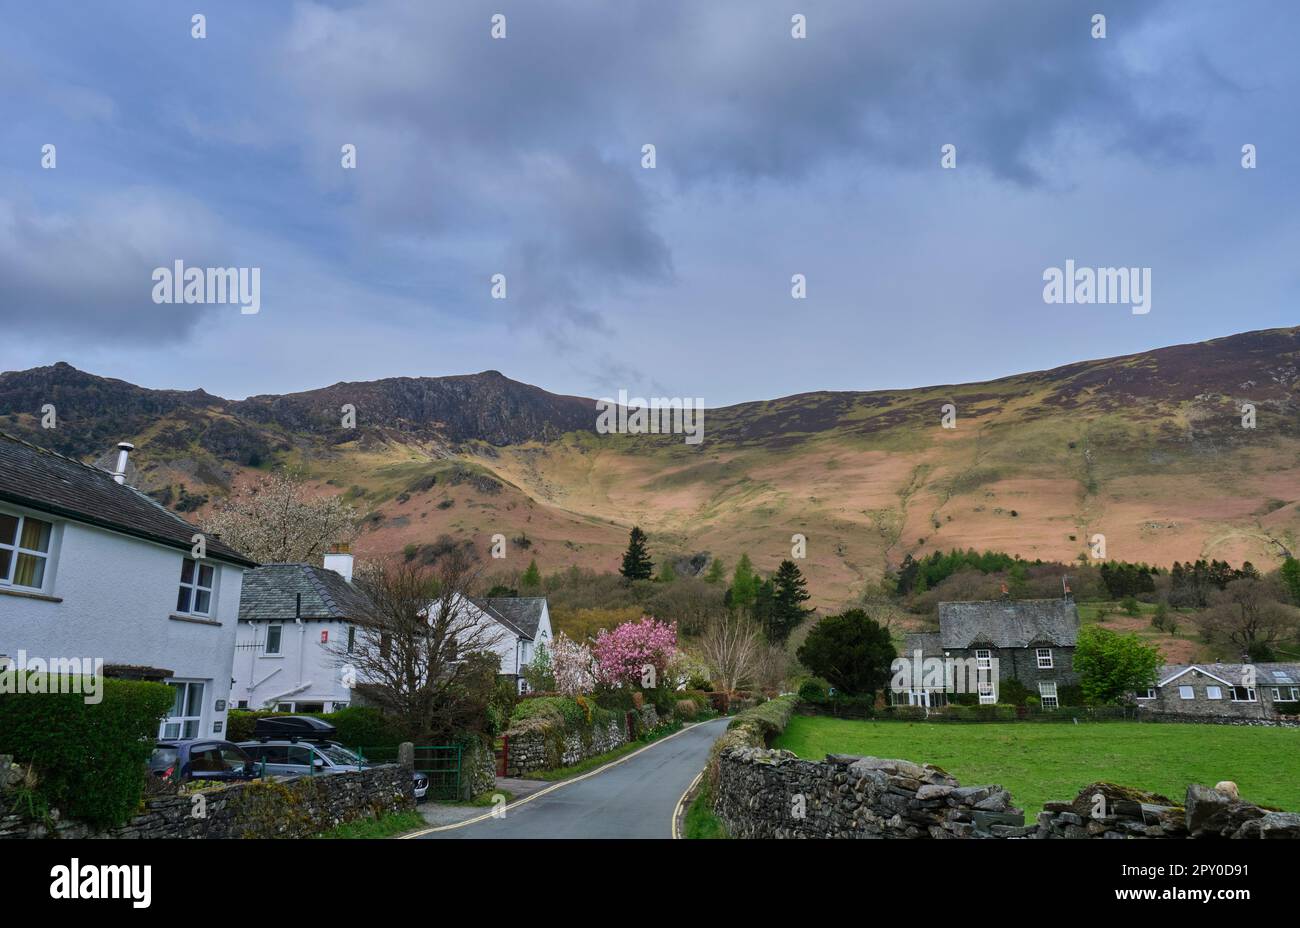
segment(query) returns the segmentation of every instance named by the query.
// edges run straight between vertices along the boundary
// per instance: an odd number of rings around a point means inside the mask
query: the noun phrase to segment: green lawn
[[[1096,723],[909,723],[889,721],[859,721],[795,715],[774,746],[790,750],[804,758],[820,760],[829,752],[903,759],[940,766],[965,785],[999,784],[1007,788],[1030,820],[1046,801],[1073,799],[1084,786],[1100,780],[1162,793],[1181,805],[1190,781],[1212,786],[1223,779],[1237,781],[1243,797],[1258,804],[1300,811],[1300,729],[1122,722]]]
[[[369,818],[339,825],[332,829],[315,836],[322,839],[362,839],[389,838],[427,826],[423,817],[418,811],[411,810],[392,813],[377,819]]]

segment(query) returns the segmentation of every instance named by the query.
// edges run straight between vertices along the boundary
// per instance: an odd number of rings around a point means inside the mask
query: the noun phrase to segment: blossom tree
[[[626,622],[616,627],[613,631],[601,630],[592,649],[596,662],[596,674],[598,682],[610,685],[627,685],[654,688],[663,676],[676,651],[677,634],[676,623],[663,623],[645,615],[639,622]]]
[[[562,695],[574,696],[592,692],[596,683],[593,654],[590,647],[584,643],[576,642],[560,632],[551,645],[551,663],[556,691]]]

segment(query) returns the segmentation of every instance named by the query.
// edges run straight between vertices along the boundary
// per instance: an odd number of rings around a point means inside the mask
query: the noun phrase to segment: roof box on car
[[[332,739],[336,734],[336,728],[323,720],[308,716],[282,716],[276,715],[258,718],[254,726],[254,737],[258,739],[323,740]]]

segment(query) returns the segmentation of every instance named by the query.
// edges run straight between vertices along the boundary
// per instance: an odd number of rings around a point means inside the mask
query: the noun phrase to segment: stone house
[[[921,672],[908,685],[892,687],[895,704],[935,706],[946,704],[950,692],[977,692],[980,704],[997,703],[1001,683],[1014,679],[1038,694],[1044,709],[1060,706],[1061,688],[1079,683],[1072,664],[1079,630],[1078,608],[1070,598],[1042,600],[1010,600],[939,603],[939,633],[913,634],[905,636],[905,657],[914,662],[917,655],[931,666],[943,665],[942,683]]]
[[[1136,704],[1140,712],[1248,719],[1274,719],[1284,714],[1296,714],[1300,703],[1300,663],[1214,663],[1166,665],[1159,669],[1157,683],[1144,693],[1135,694]]]

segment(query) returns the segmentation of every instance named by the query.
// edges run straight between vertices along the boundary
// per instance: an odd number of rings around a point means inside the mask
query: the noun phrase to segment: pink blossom
[[[651,687],[663,679],[665,670],[676,652],[677,634],[676,623],[665,624],[645,615],[640,621],[623,623],[612,631],[601,630],[592,649],[596,662],[596,676],[600,683],[640,686],[649,678]]]

